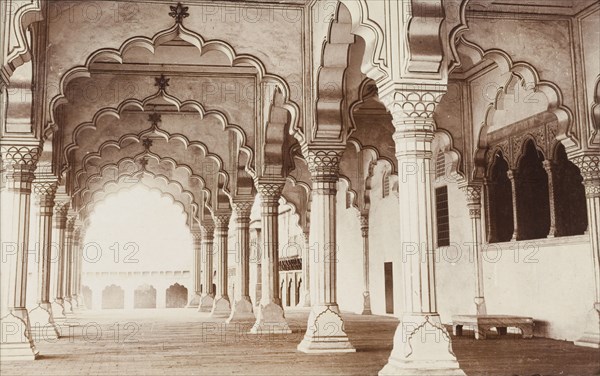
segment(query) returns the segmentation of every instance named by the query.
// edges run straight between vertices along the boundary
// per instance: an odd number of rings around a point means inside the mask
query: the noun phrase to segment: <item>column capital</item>
[[[202,230],[198,229],[194,229],[196,230],[191,230],[191,234],[194,241],[194,242],[198,242],[201,241],[202,237]]]
[[[407,125],[416,123],[425,124],[430,124],[433,131],[433,114],[442,97],[447,92],[447,85],[425,84],[406,84],[398,84],[389,86],[382,90],[380,97],[383,103],[393,117],[393,123],[397,131],[410,131],[411,127]]]
[[[31,193],[31,185],[35,177],[34,173],[37,165],[38,160],[41,154],[41,148],[38,141],[38,144],[26,145],[22,145],[18,144],[14,145],[10,144],[0,145],[0,151],[3,174],[6,180],[8,189],[22,193]]]
[[[468,184],[460,187],[464,193],[466,198],[467,205],[469,212],[470,218],[481,218],[481,200],[482,186],[478,184]]]
[[[256,184],[258,193],[259,193],[263,205],[278,205],[284,185],[285,181],[265,181],[259,180]]]
[[[234,200],[231,205],[234,212],[239,216],[249,216],[251,212],[251,211],[254,201],[246,200]]]
[[[218,213],[214,215],[215,228],[218,230],[229,227],[229,222],[231,217],[231,213]]]
[[[359,218],[361,233],[363,237],[367,237],[368,236],[369,226],[369,218],[368,214],[363,213],[359,213],[358,218]]]
[[[518,179],[518,171],[514,169],[509,169],[507,172],[507,177],[512,181]]]
[[[600,197],[600,155],[591,155],[583,155],[573,158],[572,161],[579,169],[583,178],[583,182],[585,189],[586,197],[591,198]]]
[[[67,216],[69,209],[70,205],[70,201],[64,200],[59,200],[55,199],[54,212],[54,218],[55,222],[54,227],[57,229],[66,229]]]
[[[325,147],[317,149],[309,148],[306,152],[306,160],[309,171],[313,180],[316,179],[331,179],[337,182],[339,175],[339,169],[340,163],[344,150],[337,146],[329,148],[325,148]]]
[[[214,223],[205,222],[200,225],[202,241],[212,242],[214,235],[215,226]]]

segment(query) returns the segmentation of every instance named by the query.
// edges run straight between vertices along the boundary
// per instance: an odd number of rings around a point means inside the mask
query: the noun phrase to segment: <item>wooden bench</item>
[[[518,328],[522,333],[522,338],[532,338],[534,322],[532,318],[528,317],[524,317],[507,315],[454,315],[452,318],[453,335],[461,337],[464,325],[465,326],[473,329],[476,339],[486,339],[486,332],[495,327],[499,335],[506,335],[508,327]]]

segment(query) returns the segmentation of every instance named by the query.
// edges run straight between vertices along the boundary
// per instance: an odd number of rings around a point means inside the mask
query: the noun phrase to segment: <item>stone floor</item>
[[[354,354],[308,355],[296,351],[296,346],[301,340],[306,324],[307,312],[288,312],[287,316],[294,331],[292,335],[260,336],[245,334],[252,323],[228,326],[190,309],[173,309],[169,310],[152,310],[85,312],[79,315],[80,326],[70,328],[73,335],[53,343],[42,340],[37,343],[41,356],[35,362],[6,362],[0,365],[1,376],[18,375],[62,376],[87,375],[284,375],[375,375],[386,362],[392,347],[392,339],[397,323],[394,318],[345,314],[348,335],[358,351]],[[575,376],[600,375],[600,355],[598,350],[577,347],[568,342],[537,338],[526,340],[510,334],[501,338],[491,335],[484,341],[476,341],[465,331],[465,336],[453,340],[454,350],[462,367],[468,375],[505,375],[512,376],[571,375]]]

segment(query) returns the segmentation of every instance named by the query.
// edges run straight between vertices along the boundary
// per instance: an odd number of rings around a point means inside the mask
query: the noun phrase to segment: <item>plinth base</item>
[[[321,305],[312,307],[308,320],[307,330],[303,340],[297,347],[299,351],[307,353],[347,353],[356,351],[350,342],[344,330],[344,323],[339,313],[339,309],[337,305]]]
[[[28,314],[26,309],[22,308],[10,312],[5,316],[0,319],[0,361],[27,361],[36,359],[38,352],[34,344],[30,328]]]
[[[226,318],[230,316],[231,312],[231,307],[229,299],[227,296],[223,296],[215,298],[211,312],[211,317],[218,317],[216,318],[222,317]]]
[[[253,306],[249,296],[244,296],[239,300],[234,303],[231,314],[225,323],[239,322],[244,321],[254,321],[255,317],[253,311]]]
[[[269,303],[265,305],[260,305],[257,311],[256,322],[250,330],[250,334],[290,334],[292,332],[285,318],[283,308],[277,304],[273,303]]]
[[[38,342],[43,341],[54,342],[60,337],[60,332],[54,321],[50,303],[41,303],[29,312],[29,316],[32,335],[35,341]]]
[[[416,314],[404,314],[394,336],[394,346],[387,364],[379,373],[379,375],[398,375],[413,376],[417,375],[430,376],[448,375],[453,376],[465,376],[458,363],[451,347],[450,336],[442,324],[439,315],[435,313]]]
[[[213,307],[214,301],[214,297],[211,295],[208,294],[201,296],[199,305],[198,310],[198,312],[211,312]]]

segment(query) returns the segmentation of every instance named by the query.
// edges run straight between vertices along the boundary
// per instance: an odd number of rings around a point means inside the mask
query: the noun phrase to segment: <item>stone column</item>
[[[232,310],[231,315],[227,321],[228,323],[236,321],[253,320],[254,318],[252,301],[250,297],[250,235],[249,231],[250,217],[253,201],[234,201],[232,206],[235,214],[236,231],[237,239],[237,247],[239,260],[237,276],[238,284],[240,293],[238,294],[239,298],[234,304]]]
[[[550,217],[550,227],[549,231],[548,238],[552,238],[560,236],[560,224],[556,222],[559,219],[557,215],[555,201],[556,203],[556,197],[554,185],[556,180],[555,167],[551,160],[546,160],[543,162],[543,166],[546,171],[548,178],[549,207]]]
[[[371,308],[370,292],[369,281],[369,220],[368,213],[361,213],[359,216],[361,232],[363,243],[363,306],[362,315],[372,315]]]
[[[206,222],[201,225],[201,242],[202,264],[203,285],[203,289],[198,310],[200,312],[211,312],[214,302],[213,279],[213,252],[214,224]]]
[[[354,348],[349,341],[344,328],[344,322],[341,316],[337,302],[337,278],[336,203],[337,183],[339,179],[339,165],[343,148],[331,149],[308,150],[307,161],[312,181],[312,199],[310,229],[310,242],[316,247],[312,250],[316,255],[311,266],[313,271],[315,291],[313,304],[309,315],[306,333],[303,340],[297,347],[299,351],[310,353],[333,352],[355,352]]]
[[[78,284],[79,276],[79,263],[80,243],[81,225],[76,221],[73,232],[72,237],[71,266],[72,264],[71,279],[71,302],[72,308],[74,312],[80,310],[79,304],[79,300],[77,288]]]
[[[32,329],[32,333],[37,341],[44,340],[52,341],[58,338],[60,334],[58,327],[54,320],[50,301],[51,279],[51,273],[52,221],[54,206],[54,200],[57,187],[56,179],[46,178],[38,180],[34,183],[34,192],[39,209],[38,216],[38,230],[39,234],[38,255],[38,273],[37,306],[29,312],[30,321]]]
[[[576,345],[596,348],[600,348],[600,156],[597,152],[594,154],[584,155],[573,159],[573,161],[579,168],[584,179],[583,183],[585,187],[586,199],[588,218],[588,231],[590,238],[590,242],[593,268],[595,280],[595,302],[587,320],[586,329],[582,337],[575,341]]]
[[[305,243],[303,248],[302,261],[302,288],[300,300],[298,307],[311,307],[311,291],[310,286],[311,280],[310,276],[311,270],[310,266],[311,262],[310,241],[309,232],[304,232],[303,236]]]
[[[55,321],[63,321],[66,317],[66,312],[64,302],[64,281],[65,265],[64,260],[66,256],[65,251],[65,235],[67,219],[67,215],[70,204],[68,200],[55,201],[54,216],[53,247],[54,254],[52,260],[54,266],[52,274],[54,282],[54,298],[52,302],[52,308]]]
[[[201,273],[202,267],[202,248],[201,244],[202,236],[201,230],[198,228],[194,228],[191,232],[193,239],[193,256],[192,277],[194,281],[194,292],[192,292],[191,297],[188,303],[187,308],[193,308],[198,309],[200,304],[202,279]]]
[[[433,111],[446,90],[437,85],[428,86],[421,84],[413,86],[417,89],[391,87],[385,88],[379,94],[392,116],[395,129],[394,138],[399,170],[399,189],[400,237],[402,241],[400,248],[403,281],[399,284],[403,289],[403,312],[394,339],[393,349],[387,364],[378,374],[382,375],[466,375],[460,368],[452,349],[450,336],[442,323],[438,312],[435,284],[435,247],[434,243],[435,213],[433,204],[432,171],[431,161],[435,124],[433,118]]]
[[[84,225],[80,225],[79,230],[77,236],[77,245],[75,254],[76,258],[75,259],[76,271],[74,286],[77,305],[79,309],[86,309],[85,304],[85,300],[82,293],[82,284],[83,252],[84,246],[85,230]]]
[[[27,275],[29,240],[29,232],[30,198],[34,174],[40,153],[39,143],[34,141],[29,145],[8,145],[2,144],[0,150],[3,164],[2,179],[6,184],[0,196],[2,203],[2,221],[1,232],[3,261],[0,266],[2,283],[9,287],[4,291],[8,294],[2,297],[2,314],[0,320],[2,335],[0,341],[0,360],[32,360],[36,358],[37,353],[32,336],[29,316],[26,307]]]
[[[67,217],[67,223],[65,232],[64,255],[63,261],[64,265],[64,308],[66,316],[74,313],[73,309],[72,298],[73,257],[73,238],[74,226],[76,218],[72,215]]]
[[[476,306],[476,315],[486,315],[487,313],[484,295],[484,285],[483,262],[481,251],[482,238],[481,231],[481,195],[482,187],[479,185],[467,185],[462,188],[466,196],[467,205],[471,222],[472,247],[476,288],[474,302]]]
[[[231,313],[231,306],[228,294],[228,228],[231,215],[228,213],[226,214],[217,214],[215,217],[215,230],[217,262],[217,290],[211,313],[211,316],[216,317],[228,317]]]
[[[284,315],[279,294],[279,255],[278,232],[279,201],[283,187],[285,181],[259,181],[257,187],[261,200],[261,220],[262,224],[261,235],[261,252],[262,256],[261,271],[261,298],[260,305],[257,310],[256,321],[250,332],[255,334],[264,333],[277,333],[286,334],[291,332]]]
[[[513,217],[514,230],[511,241],[521,240],[521,236],[519,222],[519,209],[518,184],[519,186],[518,178],[518,174],[517,170],[512,169],[507,172],[507,175],[511,183],[512,193]]]

